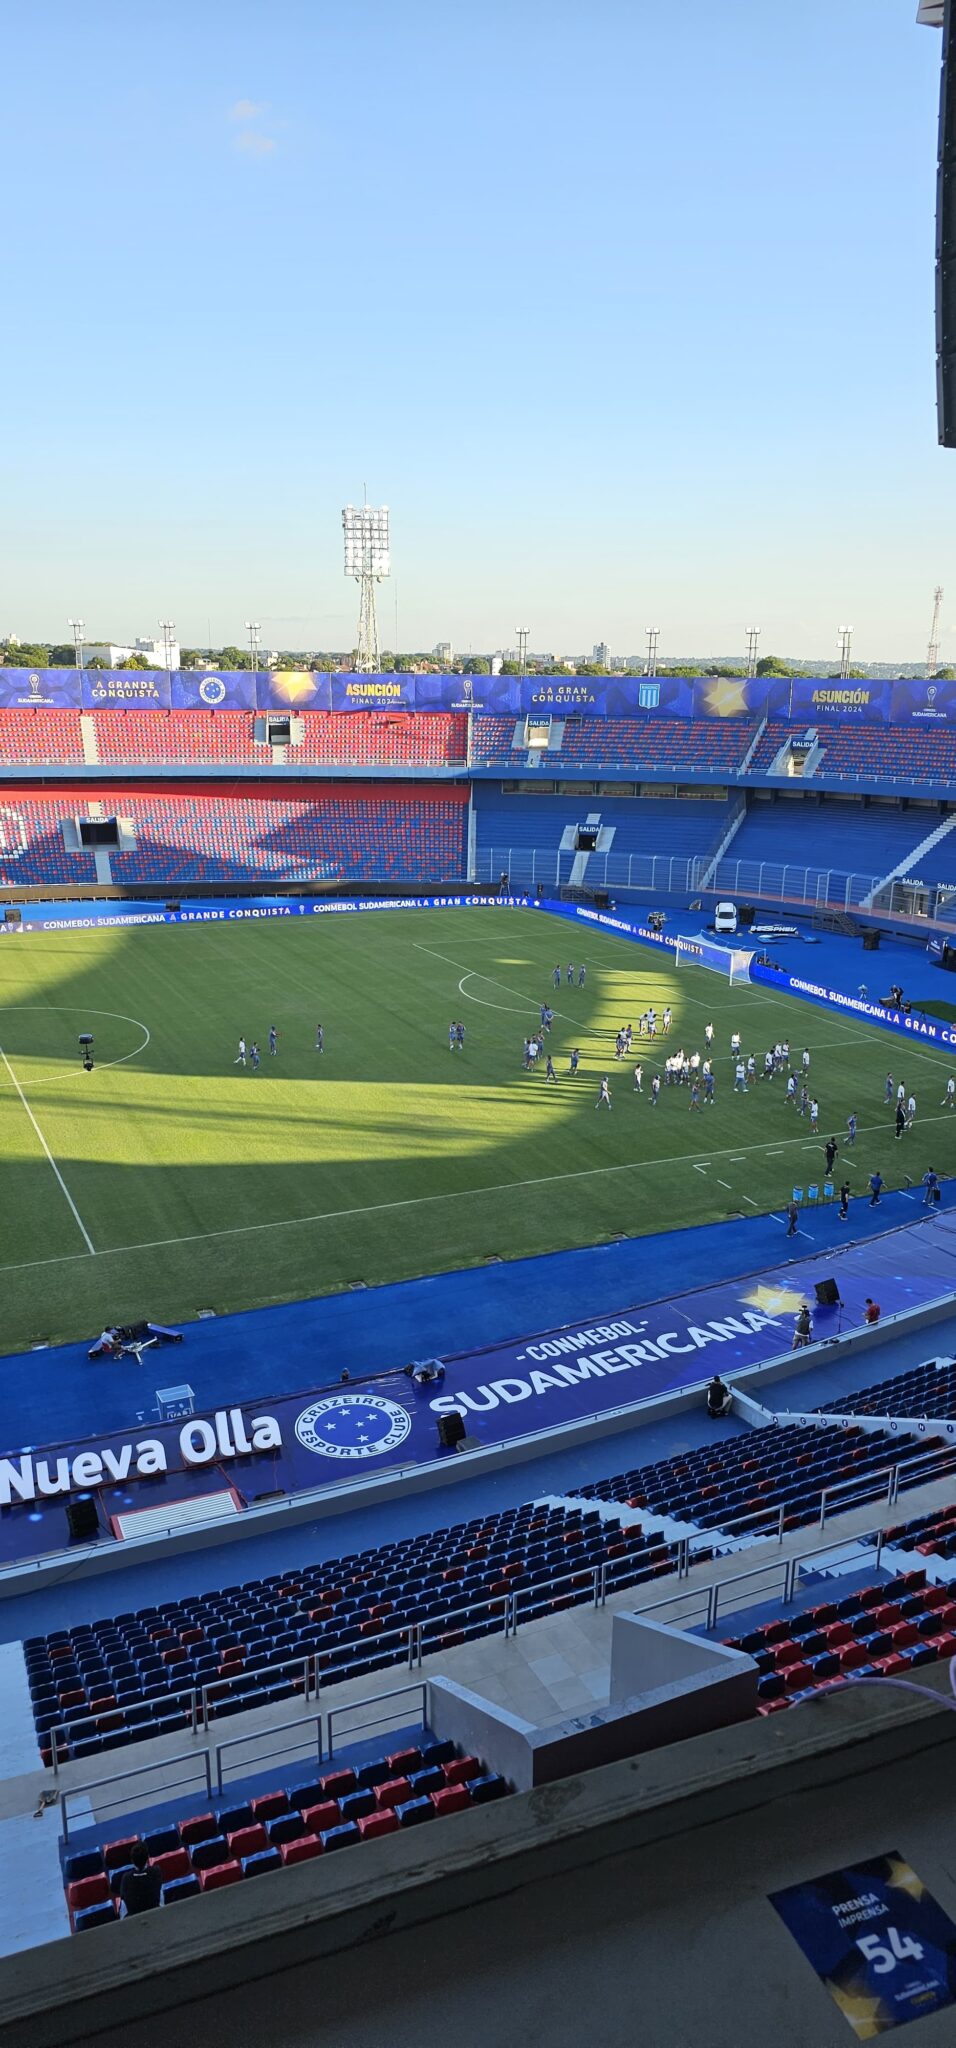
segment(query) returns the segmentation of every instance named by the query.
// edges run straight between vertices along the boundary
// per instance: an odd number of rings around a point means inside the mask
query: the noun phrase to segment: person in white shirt
[[[244,1036],[240,1036],[238,1043],[238,1052],[234,1064],[246,1064],[246,1043]]]
[[[915,1122],[917,1107],[915,1095],[911,1094],[908,1099],[906,1107],[907,1111],[907,1120],[909,1127]]]
[[[945,1095],[940,1105],[949,1109],[956,1107],[956,1079],[951,1076],[947,1079]]]

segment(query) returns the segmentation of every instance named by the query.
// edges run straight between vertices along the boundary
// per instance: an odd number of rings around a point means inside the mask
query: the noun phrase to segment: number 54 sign
[[[771,1895],[769,1899],[860,2041],[875,2039],[893,2027],[956,2003],[956,1926],[898,1851],[843,1869]]]

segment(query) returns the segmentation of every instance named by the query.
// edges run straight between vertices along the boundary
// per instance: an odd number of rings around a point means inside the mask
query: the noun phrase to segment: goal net
[[[751,963],[756,956],[752,950],[728,946],[700,937],[695,938],[678,936],[676,940],[675,960],[678,966],[696,966],[720,973],[733,985],[749,984]]]

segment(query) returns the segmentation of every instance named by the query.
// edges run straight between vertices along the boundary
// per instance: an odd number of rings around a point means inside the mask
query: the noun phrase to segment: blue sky
[[[266,645],[350,646],[357,603],[341,572],[340,506],[363,493],[392,507],[395,582],[381,598],[382,643],[410,649],[450,636],[457,647],[494,648],[527,624],[532,648],[638,650],[648,622],[661,626],[661,654],[742,649],[747,624],[762,626],[761,650],[835,655],[837,626],[852,623],[861,659],[919,658],[927,639],[934,583],[948,584],[943,655],[956,655],[956,577],[951,562],[956,456],[936,447],[933,303],[935,156],[940,36],[915,26],[915,0],[589,0],[397,0],[190,0],[47,2],[6,14],[0,201],[7,293],[0,329],[4,421],[0,449],[0,631],[58,637],[78,611],[91,635],[145,633],[172,616],[185,643],[241,639],[244,619],[259,618]]]

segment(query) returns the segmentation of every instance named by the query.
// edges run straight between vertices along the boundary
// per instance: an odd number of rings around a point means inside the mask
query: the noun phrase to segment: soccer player
[[[897,1104],[902,1105],[905,1101],[905,1086],[901,1081],[897,1087],[896,1096]]]
[[[553,1062],[553,1059],[549,1052],[546,1065],[546,1080],[552,1082],[557,1083],[557,1077]]]
[[[554,1016],[553,1009],[547,1005],[544,1022],[544,1028],[549,1034],[552,1027]]]
[[[700,1090],[699,1083],[696,1078],[691,1082],[690,1093],[689,1110],[700,1110],[701,1106],[700,1101]]]
[[[457,1045],[457,1026],[454,1020],[449,1023],[448,1030],[448,1040],[449,1050],[454,1052]]]
[[[573,1075],[577,1074],[580,1057],[580,1048],[574,1048],[571,1052],[570,1057],[569,1071]]]
[[[734,1092],[746,1092],[746,1070],[743,1061],[738,1059],[735,1071]]]
[[[805,1047],[802,1054],[802,1065],[804,1076],[808,1074],[810,1063],[810,1054],[809,1049]]]
[[[704,1073],[705,1107],[714,1100],[715,1086],[715,1078],[708,1065]]]
[[[535,1069],[536,1064],[541,1048],[541,1041],[537,1038],[531,1038],[528,1044],[529,1060],[531,1071]]]
[[[947,1081],[945,1094],[940,1106],[949,1109],[956,1107],[956,1080],[951,1075]]]
[[[582,962],[578,969],[578,986],[582,987],[585,982],[586,967]]]
[[[907,1115],[907,1127],[911,1128],[914,1123],[916,1118],[917,1108],[915,1095],[910,1094],[906,1105]]]
[[[665,1006],[662,1015],[662,1031],[663,1035],[667,1035],[670,1029],[672,1018],[672,1012],[670,1006]]]
[[[572,986],[574,977],[574,965],[569,963],[567,969],[567,982],[568,986]]]
[[[764,1056],[763,1078],[767,1080],[772,1079],[775,1071],[774,1064],[774,1058],[772,1050],[768,1049]]]
[[[559,991],[561,984],[561,970],[560,965],[556,964],[553,970],[552,980],[554,989]]]
[[[250,1051],[250,1062],[253,1071],[257,1071],[260,1064],[260,1054],[257,1042],[253,1040]]]
[[[460,1051],[464,1052],[465,1034],[465,1027],[462,1021],[458,1021],[456,1025],[456,1034],[457,1046]]]
[[[318,1024],[316,1028],[316,1032],[315,1049],[320,1053],[324,1053],[324,1025]]]
[[[612,1106],[608,1077],[605,1075],[602,1079],[599,1097],[595,1106],[598,1108],[604,1104],[610,1110]]]
[[[796,1102],[796,1076],[791,1072],[788,1077],[785,1100],[788,1105],[795,1106]]]
[[[548,1012],[548,1004],[542,1003],[539,1010],[539,1018],[542,1029],[544,1028]]]
[[[643,1093],[643,1066],[639,1062],[634,1068],[634,1092],[638,1092]]]
[[[656,1073],[652,1078],[650,1096],[650,1107],[656,1107],[659,1101],[660,1087],[660,1076]]]
[[[788,1069],[790,1065],[790,1046],[789,1041],[785,1039],[782,1043],[781,1050],[783,1063],[787,1065]]]
[[[741,1048],[741,1036],[739,1031],[734,1031],[731,1037],[730,1045],[731,1057],[735,1058],[739,1055]]]
[[[819,1125],[819,1106],[816,1098],[811,1098],[809,1105],[809,1115],[811,1132],[818,1135]]]
[[[755,1084],[756,1080],[756,1066],[755,1057],[751,1054],[747,1060],[746,1066],[748,1087]]]
[[[623,1057],[625,1044],[623,1031],[617,1031],[616,1040],[615,1059],[619,1060]]]
[[[848,1146],[854,1146],[857,1133],[857,1114],[854,1112],[848,1116],[847,1120]]]
[[[884,1105],[888,1106],[891,1102],[893,1098],[893,1086],[894,1086],[892,1073],[888,1071],[886,1075],[884,1099]]]
[[[234,1064],[246,1064],[246,1042],[244,1036],[240,1036],[238,1043],[238,1052]]]
[[[647,1022],[648,1036],[652,1039],[656,1037],[657,1025],[656,1011],[651,1007],[648,1011]]]
[[[276,1028],[273,1024],[269,1031],[269,1045],[270,1055],[274,1057],[277,1056],[277,1033]]]
[[[714,1038],[714,1027],[712,1022],[708,1022],[705,1026],[704,1032],[705,1040],[708,1049],[712,1046]]]
[[[625,1047],[625,1052],[629,1055],[631,1048],[633,1033],[633,1027],[629,1022],[624,1029]]]

